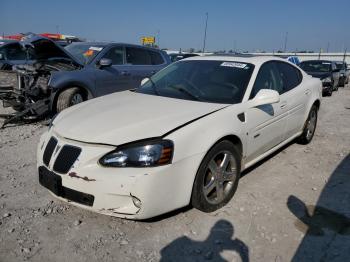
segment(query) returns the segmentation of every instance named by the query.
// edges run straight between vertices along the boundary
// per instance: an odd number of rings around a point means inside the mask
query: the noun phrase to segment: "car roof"
[[[223,55],[219,54],[219,55],[215,54],[214,55],[202,56],[196,56],[184,59],[187,61],[192,60],[207,60],[224,61],[241,62],[255,64],[262,64],[268,61],[278,61],[289,62],[284,59],[274,56],[261,56],[245,54],[241,54],[227,55],[229,54]]]
[[[321,60],[323,59],[319,60],[313,59],[315,60],[305,60],[300,63],[311,62],[322,62],[333,63],[333,61],[327,60]]]

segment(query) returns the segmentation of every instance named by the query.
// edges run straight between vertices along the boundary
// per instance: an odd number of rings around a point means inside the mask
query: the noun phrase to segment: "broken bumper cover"
[[[192,185],[189,190],[185,190],[181,176],[191,174],[191,170],[195,173],[193,162],[200,163],[202,156],[198,155],[185,159],[170,165],[147,168],[106,168],[98,164],[98,160],[107,153],[115,149],[115,147],[107,145],[100,145],[78,142],[66,139],[53,132],[50,131],[42,136],[38,147],[37,158],[37,165],[39,169],[45,168],[54,174],[60,177],[62,188],[77,191],[77,200],[56,192],[51,188],[48,189],[57,197],[64,201],[69,202],[74,205],[96,212],[113,216],[131,219],[147,219],[173,210],[188,205],[190,201]],[[82,149],[80,154],[67,173],[61,174],[55,171],[55,165],[65,145],[71,145]],[[43,162],[45,151],[51,137],[57,138],[57,144],[52,151],[52,155],[47,166]],[[83,203],[79,200],[83,196],[89,196],[91,203]]]
[[[5,120],[3,123],[3,127],[8,124],[30,117],[31,118],[39,118],[43,116],[49,112],[50,108],[50,98],[38,100],[39,101],[27,103],[21,91],[11,86],[0,86],[0,99],[3,103],[3,107],[11,107],[17,110],[17,112],[10,114],[6,114],[0,115],[0,117],[5,118]]]

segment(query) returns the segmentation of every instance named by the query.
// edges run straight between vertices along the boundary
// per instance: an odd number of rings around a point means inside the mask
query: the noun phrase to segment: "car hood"
[[[306,72],[313,77],[321,79],[323,79],[327,77],[331,76],[331,73],[327,72]]]
[[[228,106],[224,104],[207,103],[177,99],[137,93],[130,91],[124,91],[94,99],[69,108],[60,113],[53,122],[53,131],[63,137],[83,142],[117,145],[148,138],[152,138],[161,136],[176,128],[184,125],[189,122]]]
[[[59,59],[70,60],[75,64],[81,66],[82,66],[80,62],[64,49],[57,44],[53,41],[47,38],[33,34],[30,34],[22,39],[21,42],[22,46],[26,49],[31,49],[34,53],[37,60],[48,60]]]

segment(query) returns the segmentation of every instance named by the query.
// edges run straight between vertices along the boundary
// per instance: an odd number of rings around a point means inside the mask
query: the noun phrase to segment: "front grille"
[[[81,152],[81,148],[69,145],[64,145],[59,154],[54,164],[53,169],[55,172],[63,174],[67,173],[71,168],[74,163],[77,159]]]
[[[58,141],[57,140],[56,138],[52,137],[51,137],[45,149],[43,156],[43,161],[46,166],[48,166],[53,153]]]

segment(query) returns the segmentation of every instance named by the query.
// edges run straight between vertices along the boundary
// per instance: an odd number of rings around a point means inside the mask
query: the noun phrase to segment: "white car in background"
[[[208,56],[190,58],[172,64],[145,81],[139,89],[117,93],[94,99],[64,110],[54,120],[48,131],[42,135],[37,152],[37,161],[40,183],[58,197],[77,206],[108,215],[133,219],[144,219],[156,216],[190,204],[194,207],[205,212],[211,212],[225,205],[233,196],[236,191],[241,172],[294,139],[304,144],[309,143],[314,135],[322,89],[320,81],[306,74],[293,64],[276,57]]]

